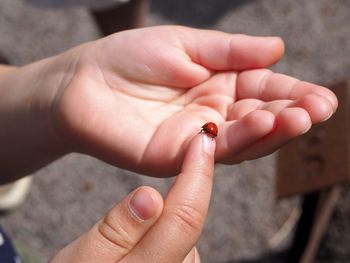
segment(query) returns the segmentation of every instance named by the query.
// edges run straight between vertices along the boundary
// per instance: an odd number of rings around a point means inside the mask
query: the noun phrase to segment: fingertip
[[[300,135],[305,133],[311,128],[312,124],[311,118],[306,110],[302,108],[286,108],[280,112],[278,116],[277,125],[281,127],[283,129],[286,136],[292,138]]]
[[[284,42],[281,37],[273,36],[271,37],[256,37],[260,39],[259,43],[260,47],[256,47],[260,53],[255,55],[256,59],[256,63],[255,68],[265,68],[270,66],[276,63],[283,57],[285,50],[285,46]]]
[[[326,120],[330,118],[334,112],[334,108],[332,104],[329,99],[322,95],[320,95],[316,93],[312,93],[305,96],[296,102],[295,105],[304,109],[307,111],[311,119],[312,123],[318,123]]]
[[[280,57],[282,57],[284,55],[285,51],[285,44],[282,38],[281,37],[273,36],[275,37],[271,37],[271,41],[274,46],[275,51],[276,49],[276,54]]]
[[[336,95],[329,89],[325,87],[322,87],[324,91],[324,94],[318,94],[325,97],[330,103],[332,105],[333,113],[336,112],[336,111],[338,107],[338,99]]]
[[[261,58],[260,59],[257,65],[258,68],[262,68],[270,66],[276,63],[283,57],[285,50],[285,45],[283,40],[279,37],[275,36],[270,36],[272,37],[259,37],[261,41],[261,46],[264,50],[264,55],[257,56],[257,58]]]
[[[187,155],[191,155],[199,157],[200,156],[204,154],[210,157],[213,157],[215,152],[216,146],[216,137],[221,134],[220,133],[219,129],[217,124],[213,122],[206,122],[208,123],[203,123],[203,126],[199,127],[199,133],[194,136],[190,142],[189,147],[187,153]],[[209,124],[211,125],[207,127],[207,131],[204,127]]]
[[[215,153],[216,143],[215,138],[207,134],[202,134],[201,139],[202,149],[203,147],[204,152],[206,152],[209,156],[213,157]]]
[[[195,174],[210,175],[209,178],[213,173],[214,167],[216,144],[216,140],[209,135],[203,132],[198,133],[200,134],[195,135],[190,144],[185,155],[181,170],[181,175],[191,174]]]
[[[132,193],[128,202],[128,209],[132,217],[137,221],[142,222],[150,219],[159,216],[163,208],[163,200],[159,192],[150,187],[144,186],[137,189]]]

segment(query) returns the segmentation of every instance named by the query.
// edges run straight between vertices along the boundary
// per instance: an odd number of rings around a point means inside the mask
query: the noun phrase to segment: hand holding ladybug
[[[266,68],[277,62],[283,56],[284,46],[280,38],[272,37],[257,37],[238,35],[174,26],[163,26],[122,32],[82,46],[62,54],[73,61],[67,79],[55,88],[56,94],[53,105],[54,113],[53,124],[71,150],[82,152],[95,156],[117,166],[153,176],[173,176],[179,171],[185,151],[190,140],[207,121],[216,123],[220,132],[217,137],[216,161],[227,164],[237,163],[244,160],[257,158],[271,153],[289,140],[305,132],[314,124],[325,120],[333,114],[337,107],[337,100],[334,94],[326,88],[299,80],[289,76],[272,72]]]
[[[180,27],[167,26],[125,31],[81,46],[54,57],[17,69],[10,70],[0,78],[3,87],[0,99],[0,121],[4,128],[0,134],[2,163],[1,167],[2,179],[12,180],[26,172],[35,170],[67,153],[75,151],[90,154],[117,166],[153,176],[178,176],[164,200],[161,195],[152,188],[142,187],[134,191],[107,213],[92,229],[59,252],[50,262],[200,262],[195,246],[204,224],[210,200],[215,161],[230,164],[259,157],[270,153],[289,140],[305,132],[314,124],[328,119],[337,108],[337,98],[328,89],[284,75],[274,73],[266,68],[277,62],[284,53],[283,43],[279,38],[263,37],[254,37]]]

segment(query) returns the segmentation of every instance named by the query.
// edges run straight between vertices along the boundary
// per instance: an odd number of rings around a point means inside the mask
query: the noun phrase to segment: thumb
[[[140,187],[131,193],[124,199],[107,213],[101,220],[94,225],[92,229],[60,251],[50,262],[55,263],[67,262],[74,263],[82,262],[87,263],[100,262],[109,263],[113,263],[117,262],[130,252],[133,248],[157,220],[162,212],[163,206],[163,200],[160,194],[152,188],[148,187]]]

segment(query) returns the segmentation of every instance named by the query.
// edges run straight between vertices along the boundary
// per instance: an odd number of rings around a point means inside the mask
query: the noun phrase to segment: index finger
[[[209,205],[212,187],[214,164],[215,140],[204,133],[200,133],[193,138],[186,154],[180,175],[177,177],[166,198],[163,213],[158,221],[135,248],[131,252],[125,259],[128,262],[146,262],[182,262],[190,251],[195,245],[198,239],[204,224]]]

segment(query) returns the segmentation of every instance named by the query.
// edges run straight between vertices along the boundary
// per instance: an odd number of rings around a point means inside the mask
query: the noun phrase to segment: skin
[[[6,125],[7,131],[0,131],[0,140],[3,146],[0,155],[7,163],[1,167],[1,172],[8,176],[4,181],[23,176],[72,151],[87,153],[120,167],[155,177],[173,176],[179,172],[185,151],[191,138],[206,121],[217,122],[220,132],[217,141],[216,161],[228,164],[238,163],[244,160],[257,158],[270,153],[291,139],[307,131],[313,123],[317,123],[330,117],[337,107],[337,100],[333,93],[325,88],[284,75],[276,74],[265,68],[275,63],[282,57],[284,50],[283,42],[278,38],[253,37],[179,27],[165,27],[126,31],[80,46],[63,54],[5,73],[0,80],[1,89],[0,110],[14,117],[0,116],[0,123]],[[23,130],[27,131],[26,137],[21,136]]]
[[[142,187],[134,191],[111,210],[89,231],[60,251],[49,263],[57,263],[64,262],[77,263],[94,263],[103,262],[107,263],[124,262],[169,262],[200,263],[200,258],[195,246],[204,225],[209,205],[213,181],[215,140],[203,134],[198,134],[191,142],[186,153],[181,171],[164,200],[157,191],[149,187]],[[148,211],[148,219],[142,221],[135,217],[128,207],[129,199],[136,193],[142,193],[151,197],[153,201],[143,205]]]
[[[219,133],[216,139],[216,149],[212,159],[207,160],[211,165],[215,162],[233,164],[269,154],[293,138],[306,132],[312,125],[328,119],[337,109],[337,100],[334,94],[326,88],[310,83],[300,81],[290,76],[274,73],[267,69],[281,58],[284,52],[284,45],[281,39],[276,37],[255,37],[174,26],[163,26],[121,32],[83,45],[56,56],[20,68],[7,70],[0,74],[0,127],[0,136],[1,182],[8,182],[32,172],[70,152],[79,152],[91,155],[117,166],[150,176],[163,177],[186,174],[193,174],[176,182],[192,193],[205,186],[210,194],[211,183],[198,182],[191,186],[187,178],[201,173],[196,168],[196,160],[191,158],[194,170],[186,159],[191,151],[191,142],[203,124],[209,121],[218,124]],[[189,197],[181,198],[182,190],[174,186],[178,191],[170,190],[163,209],[161,201],[154,201],[153,218],[158,220],[151,221],[138,236],[124,251],[131,262],[144,262],[140,258],[129,254],[141,255],[146,262],[182,262],[187,254],[187,262],[198,262],[195,250],[190,252],[199,236],[206,214],[206,207],[197,214],[194,209],[204,201],[193,198],[188,206]],[[193,233],[186,242],[181,238],[172,240],[162,234],[170,228],[181,233],[182,225],[175,222],[177,217],[193,226]],[[81,249],[79,241],[64,253],[65,257],[76,253],[75,249],[83,251],[92,242],[103,251],[106,243],[100,246],[86,236],[81,240],[90,240]],[[161,245],[163,254],[153,254],[157,246],[152,241],[160,237],[165,238]],[[117,245],[125,239],[112,239],[111,250]],[[153,200],[162,200],[151,189]],[[207,203],[211,195],[199,195]],[[164,254],[172,255],[173,259],[166,258]],[[124,211],[117,205],[116,211]],[[154,223],[152,230],[145,231]],[[112,256],[113,263],[118,259]],[[154,261],[147,261],[149,256]],[[77,257],[74,262],[81,262]]]

